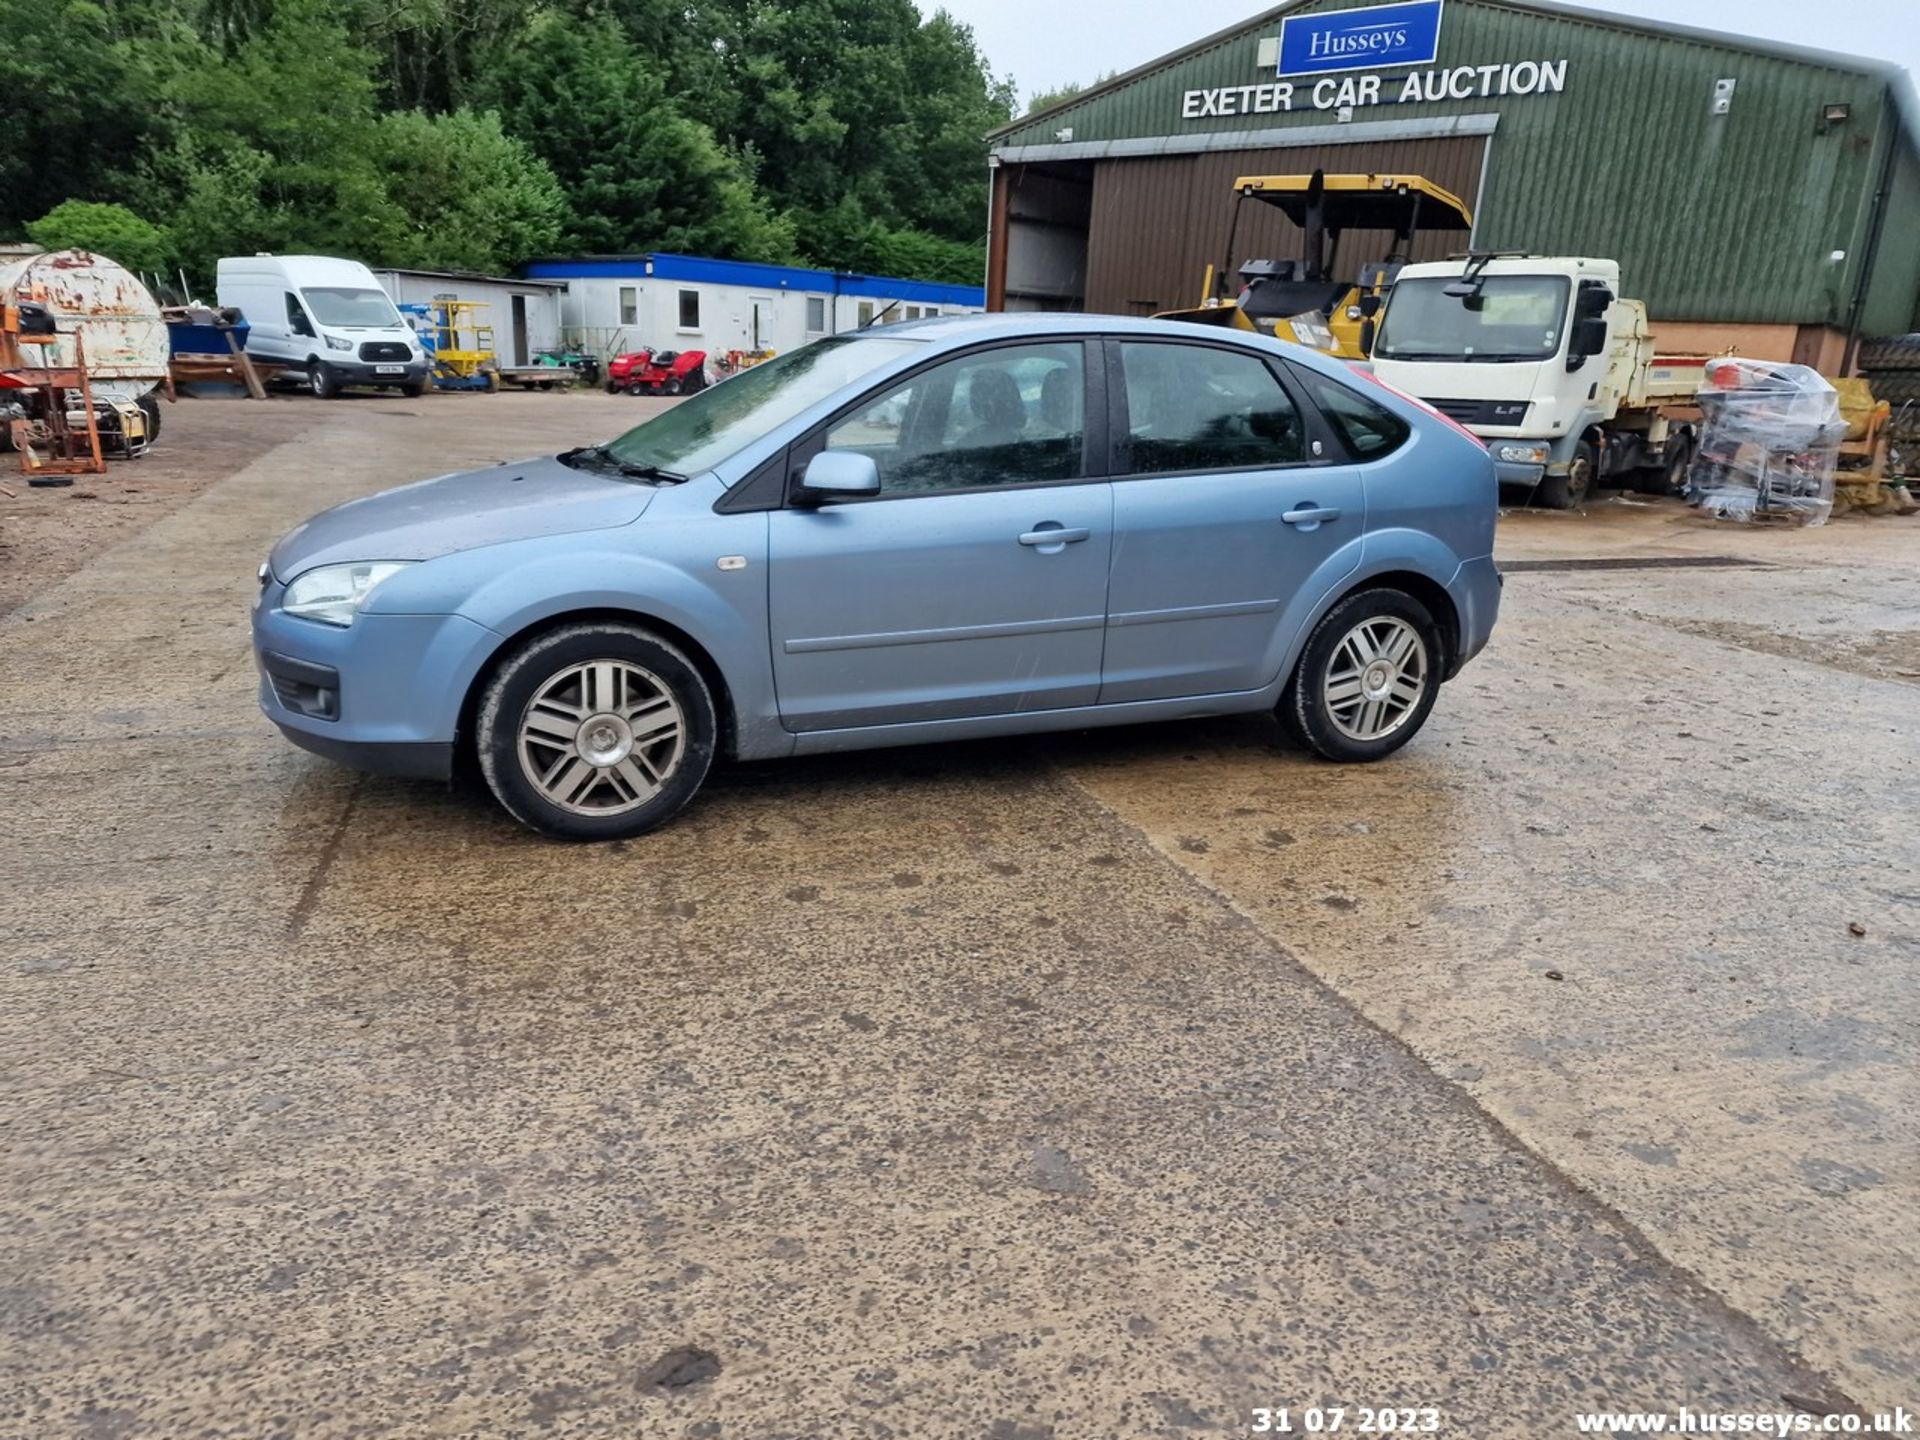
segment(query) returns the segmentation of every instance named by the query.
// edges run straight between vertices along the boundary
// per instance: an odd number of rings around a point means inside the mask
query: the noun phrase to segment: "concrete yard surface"
[[[181,403],[153,459],[216,454],[224,468],[47,576],[0,625],[0,1116],[0,1437],[976,1437],[1029,1440],[1252,1433],[1256,1410],[1317,1405],[1433,1407],[1443,1436],[1571,1435],[1577,1411],[1920,1409],[1920,525],[1856,520],[1805,533],[1704,524],[1675,506],[1622,501],[1504,518],[1505,612],[1490,649],[1445,690],[1427,732],[1385,765],[1333,768],[1287,748],[1266,716],[721,769],[685,818],[644,840],[592,848],[541,842],[472,791],[361,778],[289,747],[258,714],[245,617],[270,542],[318,507],[447,469],[604,438],[658,405],[580,393],[315,403],[263,430],[251,402]]]

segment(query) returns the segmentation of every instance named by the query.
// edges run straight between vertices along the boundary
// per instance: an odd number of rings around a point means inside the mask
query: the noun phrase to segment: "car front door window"
[[[1084,347],[1077,343],[1009,346],[971,354],[930,368],[884,393],[833,428],[825,437],[825,449],[854,450],[873,458],[880,473],[883,496],[942,492],[1076,479],[1084,475]]]

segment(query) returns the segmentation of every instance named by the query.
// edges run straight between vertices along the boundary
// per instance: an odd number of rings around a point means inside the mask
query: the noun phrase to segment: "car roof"
[[[1197,343],[1229,344],[1260,351],[1283,354],[1298,363],[1336,377],[1347,368],[1344,361],[1290,342],[1233,327],[1199,325],[1189,321],[1068,312],[1000,312],[935,317],[873,326],[860,333],[886,338],[909,338],[932,342],[946,349],[986,340],[1069,338],[1096,335],[1165,339]]]

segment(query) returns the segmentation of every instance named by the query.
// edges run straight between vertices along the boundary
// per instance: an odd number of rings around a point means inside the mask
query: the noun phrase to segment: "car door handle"
[[[1063,527],[1056,525],[1045,525],[1018,536],[1019,543],[1026,546],[1042,547],[1081,542],[1091,538],[1091,530],[1087,527]]]
[[[1328,522],[1340,519],[1342,512],[1338,507],[1318,507],[1308,504],[1287,512],[1281,518],[1288,524],[1312,528],[1323,522]]]

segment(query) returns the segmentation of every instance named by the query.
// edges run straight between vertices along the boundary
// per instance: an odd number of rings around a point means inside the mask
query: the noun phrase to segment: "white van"
[[[313,395],[329,399],[346,385],[393,387],[412,397],[423,393],[430,379],[430,363],[413,332],[367,267],[358,262],[321,256],[262,256],[220,258],[217,264],[218,303],[241,309],[250,328],[245,348],[251,357],[283,364],[304,373]]]

